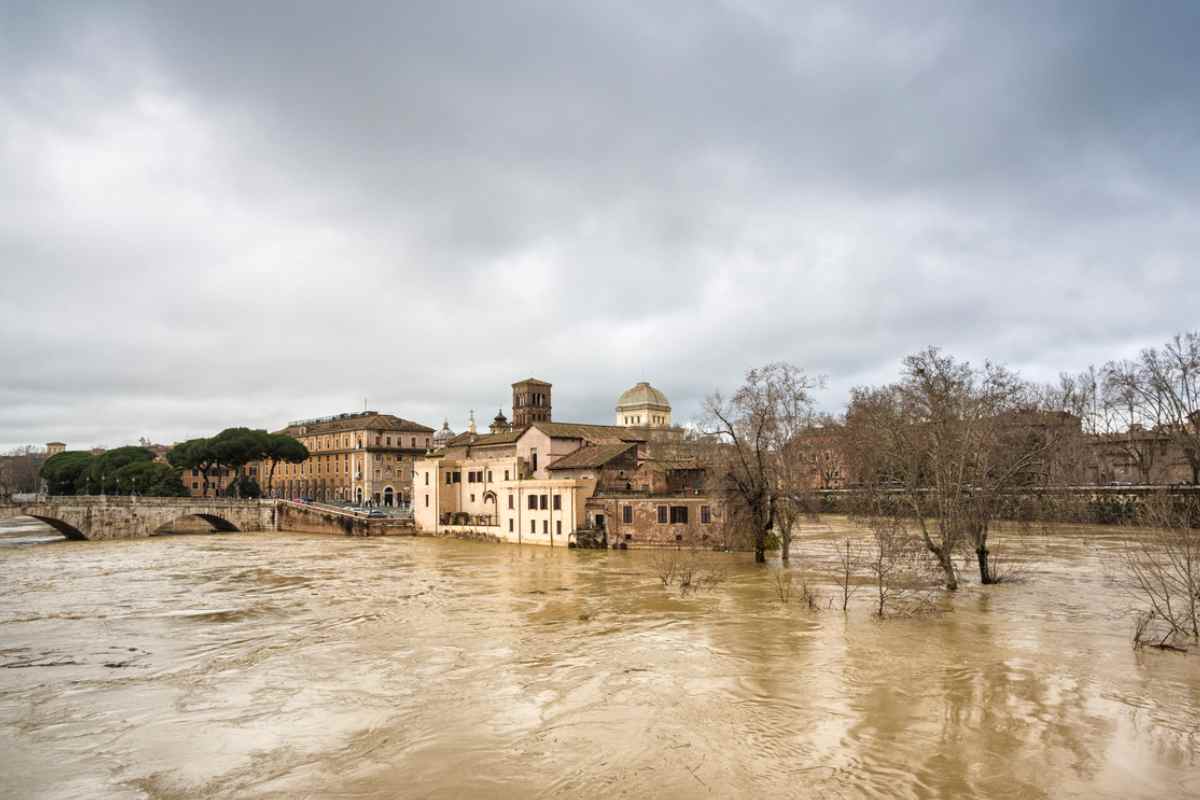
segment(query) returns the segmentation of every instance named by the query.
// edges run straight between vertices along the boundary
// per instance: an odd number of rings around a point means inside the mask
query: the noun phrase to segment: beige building
[[[681,433],[659,425],[599,425],[555,422],[550,417],[550,383],[530,379],[513,384],[513,427],[499,412],[486,434],[475,433],[473,421],[466,433],[446,439],[439,449],[415,463],[414,518],[422,532],[471,536],[518,543],[569,546],[583,530],[611,546],[661,545],[681,541],[685,530],[703,540],[705,527],[711,526],[719,515],[703,493],[703,473],[696,466],[662,454],[676,449],[665,445],[680,438]],[[633,403],[644,418],[669,420],[670,406],[661,393],[642,383],[622,395],[622,401],[634,391]]]
[[[278,463],[272,476],[270,463],[258,464],[259,481],[265,493],[277,497],[305,497],[320,501],[344,501],[389,506],[407,505],[411,500],[413,461],[422,457],[433,447],[434,429],[393,415],[369,411],[293,422],[279,432],[292,436],[304,444],[310,452],[310,458],[301,464]]]
[[[208,470],[207,475],[203,474],[199,469],[184,470],[181,474],[181,479],[192,497],[219,497],[224,495],[235,482],[236,474],[235,469],[223,467],[215,467]],[[259,480],[259,472],[261,465],[254,463],[247,465],[245,473],[248,477]]]

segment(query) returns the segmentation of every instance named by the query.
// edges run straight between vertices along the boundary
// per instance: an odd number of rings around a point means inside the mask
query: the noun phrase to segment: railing
[[[16,504],[36,504],[103,503],[112,505],[129,504],[170,506],[191,505],[200,505],[243,506],[264,502],[253,498],[208,498],[181,496],[175,497],[131,495],[24,495],[11,497],[9,502]],[[36,499],[25,499],[33,496]]]
[[[299,510],[313,510],[353,519],[366,520],[375,520],[382,523],[394,522],[407,523],[412,522],[413,516],[412,511],[403,511],[371,515],[370,511],[380,511],[384,509],[371,509],[349,508],[314,502],[301,502],[284,499],[272,502],[279,502]]]
[[[473,515],[466,512],[443,512],[439,518],[439,524],[445,526],[476,527],[500,527],[496,515]]]

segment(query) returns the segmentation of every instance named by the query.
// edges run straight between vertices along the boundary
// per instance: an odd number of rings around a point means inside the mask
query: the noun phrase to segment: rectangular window
[[[412,438],[411,439],[411,445],[414,449],[416,446],[416,438],[414,437]],[[428,441],[427,439],[427,443],[428,445]]]
[[[387,446],[391,446],[392,442],[391,437],[387,436],[385,441]]]
[[[622,512],[623,516],[622,519],[625,524],[631,524],[633,521],[633,507],[629,505],[624,505]]]
[[[688,524],[688,506],[670,506],[670,520],[671,524]]]
[[[474,503],[475,501],[475,494],[473,493],[471,494],[470,495],[470,502]]]
[[[453,474],[453,483],[461,483],[461,472],[456,470]]]
[[[562,521],[557,519],[556,524],[556,534],[560,536],[562,535]]]
[[[428,486],[429,484],[429,477],[430,473],[427,471],[425,474],[424,479],[425,485]]]
[[[700,520],[702,524],[711,524],[711,516],[710,507],[706,505],[702,505],[700,508]]]
[[[487,482],[491,483],[493,480],[492,471],[488,469],[487,474]]]
[[[452,473],[448,471],[445,475],[446,479],[446,482],[448,485],[452,483]]]
[[[514,502],[513,495],[509,494],[508,497],[508,507],[510,510],[514,508]]]
[[[657,520],[659,524],[666,524],[668,521],[668,508],[665,506],[657,506]]]
[[[553,494],[553,510],[561,510],[561,495],[557,494]]]
[[[425,496],[425,507],[429,507],[429,496],[427,493]]]
[[[513,519],[510,518],[508,521],[508,526],[509,532],[513,532],[514,528],[514,523]]]
[[[534,534],[536,534],[536,521],[532,520],[530,522],[530,532]]]
[[[537,496],[532,494],[528,496],[528,508],[531,510],[537,510]]]
[[[506,482],[510,480],[510,474],[509,470],[505,470],[504,473],[504,479]]]
[[[531,458],[532,470],[536,472],[538,468],[538,454],[536,448],[531,448]]]
[[[548,495],[542,494],[540,497],[540,509],[545,511],[548,507]]]
[[[548,526],[548,522],[547,520],[543,520],[543,534],[548,534],[549,531]]]

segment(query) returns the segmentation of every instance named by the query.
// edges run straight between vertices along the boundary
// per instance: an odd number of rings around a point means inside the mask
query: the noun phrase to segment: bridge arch
[[[69,540],[83,541],[87,541],[88,537],[77,528],[61,519],[45,516],[29,514],[28,516],[50,526],[63,535]]]
[[[223,517],[212,513],[195,512],[179,516],[158,528],[154,533],[163,533],[174,532],[176,527],[181,521],[197,519],[201,520],[210,526],[210,532],[239,532],[240,530],[236,525]]]

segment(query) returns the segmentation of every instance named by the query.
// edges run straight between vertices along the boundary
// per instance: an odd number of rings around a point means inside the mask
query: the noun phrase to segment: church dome
[[[642,381],[621,394],[617,403],[617,411],[636,409],[650,408],[668,411],[672,408],[665,394],[651,386],[648,382]]]
[[[433,443],[435,447],[442,447],[453,438],[456,434],[448,428],[448,420],[444,420],[442,428],[434,433],[433,437]]]

